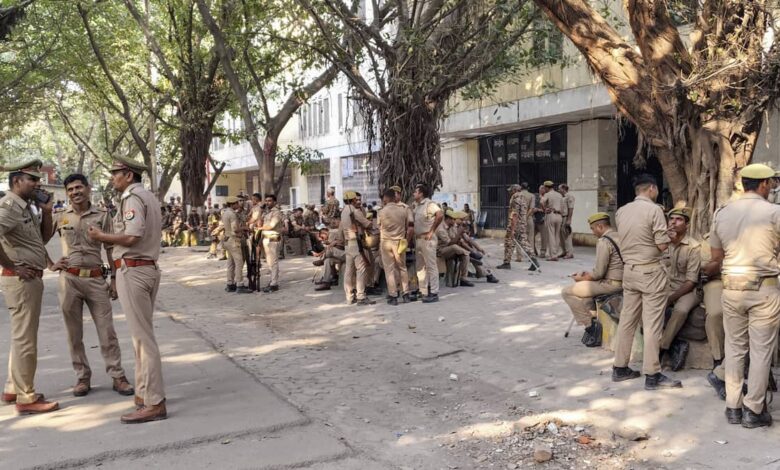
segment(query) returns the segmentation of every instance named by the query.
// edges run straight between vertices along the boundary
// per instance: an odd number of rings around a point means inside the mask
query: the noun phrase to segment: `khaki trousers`
[[[163,401],[165,397],[160,352],[154,333],[153,324],[154,305],[159,287],[161,274],[156,265],[149,265],[129,268],[123,265],[117,272],[117,290],[122,308],[125,315],[132,338],[135,354],[135,395],[143,399],[145,406],[157,405]]]
[[[83,307],[86,303],[96,328],[98,338],[107,374],[114,379],[124,377],[125,373],[121,365],[121,353],[113,321],[112,308],[106,281],[101,277],[90,278],[77,276],[61,271],[59,277],[59,303],[62,311],[68,338],[68,343],[73,367],[78,379],[90,379],[92,374],[83,342]]]
[[[323,262],[323,274],[320,282],[327,283],[332,282],[336,267],[342,266],[345,261],[345,251],[337,248],[329,248],[329,255],[326,255]]]
[[[706,312],[705,323],[705,329],[708,343],[712,355],[715,360],[721,360],[724,356],[724,351],[725,333],[723,321],[723,312],[722,301],[723,285],[721,280],[714,280],[707,283],[703,286],[703,300]],[[719,377],[723,380],[724,377]]]
[[[448,245],[450,246],[443,247],[439,249],[439,255],[446,260],[457,258],[459,259],[458,274],[459,279],[465,279],[468,273],[469,257],[469,252],[465,249],[456,245]]]
[[[423,237],[417,237],[415,241],[415,251],[417,275],[419,290],[422,295],[434,294],[438,294],[439,290],[439,276],[438,267],[436,259],[437,241],[433,236],[431,240],[427,240]]]
[[[382,239],[380,247],[380,253],[383,267],[386,279],[388,294],[391,297],[398,297],[398,283],[400,282],[402,295],[410,293],[409,286],[409,279],[406,264],[405,253],[399,255],[398,251],[400,240],[386,240]]]
[[[701,297],[697,294],[696,290],[684,295],[678,299],[672,307],[672,312],[664,328],[660,345],[660,349],[668,350],[671,344],[685,323],[691,311],[701,303]],[[667,288],[667,297],[673,293],[673,289]]]
[[[561,256],[561,241],[560,236],[562,219],[561,215],[553,213],[549,213],[545,215],[545,227],[547,234],[547,252],[546,256],[549,258],[556,258]]]
[[[241,242],[240,238],[230,237],[224,244],[226,250],[229,254],[227,265],[227,284],[232,285],[243,285],[244,277],[243,271],[244,263],[243,253],[241,247]]]
[[[564,301],[568,304],[577,323],[583,326],[590,326],[593,313],[596,309],[594,298],[596,296],[612,294],[622,291],[622,287],[605,280],[598,281],[579,281],[562,289],[561,295]]]
[[[368,256],[372,263],[370,267],[371,273],[370,277],[372,286],[379,286],[380,277],[382,272],[384,271],[383,266],[382,257],[379,249],[371,249],[366,251]]]
[[[545,226],[543,222],[538,224],[535,223],[535,227],[536,231],[540,236],[540,247],[539,256],[545,256],[547,249],[548,242],[547,239],[547,231]],[[534,244],[535,247],[535,241]]]
[[[24,281],[17,277],[7,276],[1,276],[0,281],[6,304],[10,314],[11,338],[11,345],[9,354],[8,377],[5,387],[5,393],[17,394],[17,404],[28,404],[36,401],[34,379],[37,367],[37,338],[43,291],[43,283],[41,278]]]
[[[637,266],[625,265],[623,281],[623,304],[618,328],[614,362],[614,367],[628,367],[635,332],[641,321],[644,333],[643,363],[642,372],[646,375],[650,375],[660,372],[659,353],[659,345],[663,332],[664,310],[667,298],[666,292],[667,278],[666,272],[660,264],[648,266]]]
[[[725,335],[725,360],[726,406],[730,408],[739,408],[743,405],[756,413],[760,413],[764,405],[771,364],[780,325],[780,289],[776,286],[763,286],[757,291],[740,291],[724,289],[722,294]],[[743,398],[742,391],[745,363],[745,357],[749,351],[750,361],[748,376],[748,392]]]
[[[278,286],[279,278],[279,250],[280,240],[272,240],[268,238],[263,238],[263,247],[265,254],[266,263],[270,270],[270,279],[269,286]]]
[[[563,254],[573,254],[573,233],[565,231],[565,224],[562,222],[560,231],[561,247]]]
[[[344,277],[344,286],[347,302],[351,301],[352,295],[352,291],[356,289],[356,297],[359,301],[367,296],[365,292],[368,266],[365,260],[361,254],[356,240],[348,240],[346,247],[346,253]]]

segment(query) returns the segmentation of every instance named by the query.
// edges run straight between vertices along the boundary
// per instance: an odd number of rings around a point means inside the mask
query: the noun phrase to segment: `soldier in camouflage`
[[[536,259],[532,257],[533,252],[527,234],[527,226],[526,222],[529,208],[527,200],[521,195],[521,185],[513,184],[508,189],[510,193],[508,225],[505,236],[504,243],[504,263],[496,267],[499,269],[511,269],[510,261],[517,242],[531,259],[531,265],[528,269],[532,271],[536,270],[537,263]]]

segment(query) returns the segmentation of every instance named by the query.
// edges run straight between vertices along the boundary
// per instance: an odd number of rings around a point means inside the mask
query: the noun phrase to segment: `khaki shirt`
[[[221,219],[224,229],[224,235],[225,239],[232,238],[236,237],[240,232],[240,227],[241,223],[239,218],[235,211],[232,210],[232,208],[227,208],[223,211]]]
[[[613,230],[609,230],[601,236],[596,246],[596,263],[591,275],[594,281],[605,280],[611,280],[622,281],[623,277],[623,263],[618,252],[610,241],[606,239],[607,237],[613,240],[620,247],[620,238],[618,233]]]
[[[251,208],[248,223],[248,227],[254,227],[262,223],[263,215],[263,209],[259,203]]]
[[[46,268],[46,255],[41,232],[41,220],[31,211],[31,203],[23,199],[14,193],[10,191],[0,200],[0,243],[8,257],[17,265],[24,265],[36,269],[42,270]]]
[[[559,214],[564,215],[564,203],[563,196],[558,192],[553,190],[549,190],[541,199],[541,203],[544,204],[545,208],[550,209],[554,212]]]
[[[268,226],[272,228],[263,231],[263,236],[274,237],[280,237],[282,229],[282,213],[278,207],[279,206],[275,206],[266,212],[263,217],[263,226]]]
[[[418,236],[422,235],[431,231],[437,214],[441,212],[441,208],[435,203],[429,199],[425,198],[415,205],[413,210],[414,218],[414,227],[415,235]]]
[[[677,244],[671,243],[668,248],[669,256],[669,268],[668,272],[669,286],[672,289],[677,289],[686,281],[697,283],[699,279],[699,272],[701,265],[701,250],[700,243],[687,235]]]
[[[406,233],[409,222],[413,223],[413,219],[410,212],[407,208],[393,202],[389,202],[378,212],[378,218],[380,230],[380,235],[382,240],[400,240],[406,238]]]
[[[565,205],[565,216],[570,219],[574,209],[575,205],[575,199],[573,195],[569,192],[563,197]]]
[[[666,244],[670,242],[667,232],[667,223],[662,209],[645,196],[637,196],[634,201],[620,208],[616,214],[616,221],[617,229],[620,235],[620,248],[625,264],[630,265],[640,265],[660,262],[663,253],[657,249],[657,245]]]
[[[357,228],[355,224],[359,224],[362,228],[366,229],[371,226],[371,222],[365,216],[362,211],[357,209],[351,205],[346,205],[341,212],[341,222],[339,228],[342,231],[344,240],[348,241],[355,240],[357,237],[356,232]],[[354,214],[351,218],[350,214]],[[354,218],[354,225],[353,222],[353,217]]]
[[[443,222],[436,228],[435,236],[438,242],[437,245],[439,249],[446,246],[450,245],[451,241],[450,233],[447,227],[445,222]]]
[[[74,267],[93,268],[102,265],[101,247],[105,246],[107,250],[112,247],[88,237],[87,233],[89,226],[94,226],[106,233],[112,233],[112,227],[111,218],[106,209],[91,205],[81,216],[71,207],[61,212],[55,213],[53,217],[53,226],[60,236],[63,256],[67,258],[69,266]]]
[[[780,272],[778,267],[777,248],[780,241],[780,207],[765,200],[760,195],[753,193],[745,193],[740,198],[726,204],[715,213],[710,234],[710,247],[723,249],[725,253],[722,272],[730,275],[749,274],[761,276],[777,276]]]
[[[527,212],[527,216],[531,216],[531,209],[536,208],[536,199],[534,195],[527,190],[524,189],[519,192],[520,197],[526,202]]]
[[[139,241],[131,247],[126,247],[118,245],[114,246],[113,251],[115,259],[125,258],[155,260],[159,259],[161,230],[161,213],[156,196],[145,188],[139,183],[134,183],[129,186],[120,197],[119,209],[113,221],[113,231],[117,234],[140,237]]]

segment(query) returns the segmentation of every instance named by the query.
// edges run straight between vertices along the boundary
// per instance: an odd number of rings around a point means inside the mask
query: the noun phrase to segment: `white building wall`
[[[479,168],[478,141],[474,139],[467,140],[457,140],[444,143],[441,150],[442,184],[440,191],[434,194],[434,199],[438,202],[447,202],[450,207],[462,209],[464,204],[468,204],[473,209],[478,207],[479,189]]]

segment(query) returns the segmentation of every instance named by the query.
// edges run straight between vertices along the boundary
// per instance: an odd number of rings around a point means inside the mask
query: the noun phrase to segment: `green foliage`
[[[323,154],[317,150],[306,147],[292,144],[278,150],[276,159],[282,162],[287,162],[289,166],[298,167],[304,176],[314,169],[318,167],[318,163],[323,159]]]

